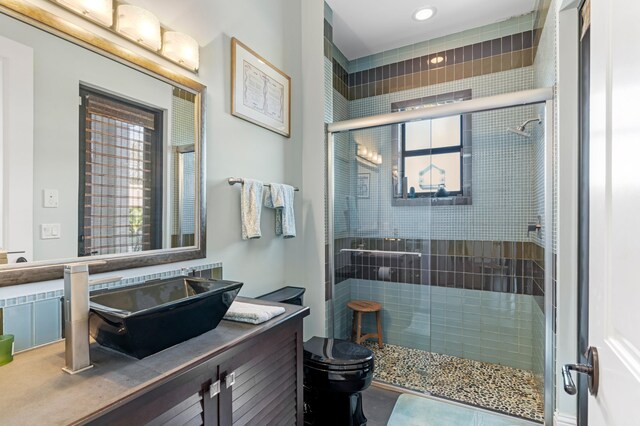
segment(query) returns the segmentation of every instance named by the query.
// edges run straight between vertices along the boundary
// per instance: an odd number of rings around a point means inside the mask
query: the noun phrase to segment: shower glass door
[[[367,300],[382,304],[382,323],[384,346],[380,348],[375,340],[368,340],[365,345],[376,352],[376,379],[395,384],[399,377],[413,377],[420,368],[416,363],[396,362],[406,350],[431,351],[431,293],[429,264],[431,207],[429,198],[424,196],[418,209],[401,205],[404,200],[395,193],[398,182],[398,135],[404,129],[399,124],[354,131],[335,135],[334,152],[334,222],[335,284],[333,288],[334,306],[334,337],[351,339],[353,313],[346,305],[351,300]],[[362,327],[365,332],[376,332],[375,314],[364,314]],[[426,185],[431,185],[431,175],[425,175],[422,182]],[[424,136],[428,140],[429,131]]]
[[[545,223],[545,172],[550,166],[545,145],[544,104],[457,115],[335,134],[333,154],[333,236],[335,284],[332,288],[334,337],[351,339],[353,313],[346,305],[351,300],[371,300],[382,304],[384,346],[380,349],[374,339],[363,343],[376,353],[375,379],[380,382],[537,421],[544,419],[545,313],[545,250],[548,238],[553,238],[552,224]],[[364,314],[363,330],[374,333],[376,327],[374,315]]]

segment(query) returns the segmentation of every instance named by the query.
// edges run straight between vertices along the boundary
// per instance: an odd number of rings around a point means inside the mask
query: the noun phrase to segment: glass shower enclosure
[[[546,122],[551,112],[551,90],[543,89],[475,99],[465,91],[392,104],[393,113],[329,125],[328,147],[329,267],[332,285],[328,325],[334,338],[351,339],[353,313],[346,305],[352,300],[378,301],[382,306],[383,348],[373,340],[362,343],[374,351],[376,358],[374,378],[378,383],[453,400],[541,422],[553,401],[551,376],[553,336],[549,331],[553,313],[551,292],[553,224],[552,206],[553,156]],[[375,331],[375,315],[364,315],[362,329]]]

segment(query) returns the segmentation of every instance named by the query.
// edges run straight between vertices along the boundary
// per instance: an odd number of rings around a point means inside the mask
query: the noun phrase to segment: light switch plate
[[[43,204],[45,208],[57,208],[59,204],[59,195],[58,190],[54,189],[44,189],[43,192]]]
[[[46,239],[60,239],[61,235],[61,224],[41,224],[41,239],[45,240]]]

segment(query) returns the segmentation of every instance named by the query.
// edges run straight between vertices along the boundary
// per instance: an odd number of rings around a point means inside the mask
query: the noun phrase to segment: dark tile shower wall
[[[544,249],[536,244],[529,242],[430,240],[386,238],[344,238],[335,240],[335,261],[336,285],[351,278],[401,283],[530,295],[535,296],[542,309],[544,302]],[[402,253],[370,253],[365,250]],[[342,249],[363,250],[355,252],[341,252]]]
[[[535,54],[535,40],[539,39],[536,30],[526,31],[495,39],[477,43],[356,72],[350,74],[332,55],[332,28],[325,20],[325,56],[333,61],[333,88],[345,98],[349,100],[354,100],[401,91],[509,70],[532,66]]]

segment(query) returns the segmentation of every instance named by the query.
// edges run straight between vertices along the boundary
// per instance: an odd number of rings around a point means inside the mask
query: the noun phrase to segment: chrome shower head
[[[527,138],[531,138],[531,134],[524,131],[522,127],[518,126],[520,127],[509,127],[508,126],[507,131]]]
[[[523,136],[528,138],[532,137],[530,133],[525,132],[525,129],[528,124],[532,122],[538,122],[540,125],[542,121],[540,115],[536,118],[530,119],[525,121],[522,125],[515,127],[509,127],[508,126],[507,131]]]

